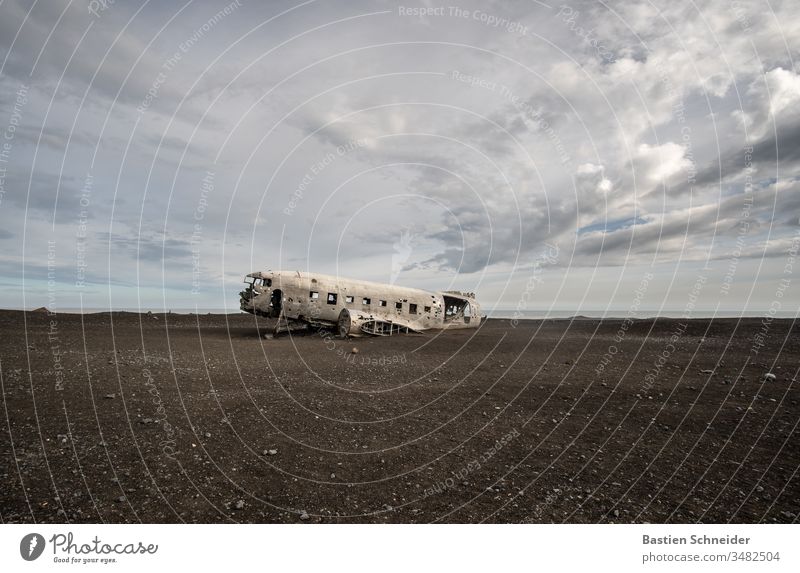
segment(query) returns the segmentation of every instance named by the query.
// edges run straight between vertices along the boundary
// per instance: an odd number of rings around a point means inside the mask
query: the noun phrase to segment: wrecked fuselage
[[[240,309],[253,314],[278,319],[275,333],[310,327],[334,327],[341,336],[361,336],[370,335],[383,336],[434,329],[463,328],[477,328],[481,322],[480,306],[471,293],[437,292],[299,271],[268,271],[249,273],[244,281],[248,286],[241,292]]]

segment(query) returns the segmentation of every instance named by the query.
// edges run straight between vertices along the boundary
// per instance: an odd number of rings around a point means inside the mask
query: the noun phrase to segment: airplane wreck
[[[240,310],[256,315],[278,319],[274,334],[312,328],[333,328],[343,337],[371,336],[390,336],[403,333],[440,329],[454,329],[477,328],[483,319],[480,307],[473,294],[454,291],[435,292],[380,283],[298,271],[268,271],[250,273],[245,278],[246,288],[240,294]]]

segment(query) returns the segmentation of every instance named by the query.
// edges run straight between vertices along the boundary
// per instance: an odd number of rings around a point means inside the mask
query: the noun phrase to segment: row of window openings
[[[327,304],[334,305],[337,303],[338,297],[338,293],[328,293],[327,298]],[[418,314],[418,305],[410,302],[409,307],[409,314]],[[319,299],[319,292],[315,291],[310,291],[310,297],[313,301]],[[345,298],[345,303],[354,303],[354,297],[348,294]],[[371,305],[371,299],[367,297],[362,298],[362,305]],[[381,307],[387,307],[387,300],[379,300],[377,304]],[[402,310],[403,302],[396,302],[395,306],[397,310]],[[424,312],[428,313],[432,311],[430,306],[424,306]]]

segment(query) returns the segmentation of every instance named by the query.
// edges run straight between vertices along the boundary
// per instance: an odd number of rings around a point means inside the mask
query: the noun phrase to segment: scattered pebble
[[[767,373],[763,375],[764,381],[772,381],[776,380],[776,375],[771,373]]]
[[[106,399],[114,399],[116,398],[116,394],[112,393],[111,394],[107,394],[103,397]]]
[[[245,505],[245,503],[244,501],[240,499],[234,504],[234,509],[239,510],[240,510],[244,509]]]
[[[359,353],[359,349],[357,347],[353,347],[351,351],[353,355],[354,354],[358,354]]]
[[[278,454],[278,450],[274,449],[271,449],[267,450],[267,455],[272,456],[276,455]]]
[[[306,521],[310,519],[310,517],[306,511],[304,510],[303,510],[300,515],[300,519],[304,521]]]

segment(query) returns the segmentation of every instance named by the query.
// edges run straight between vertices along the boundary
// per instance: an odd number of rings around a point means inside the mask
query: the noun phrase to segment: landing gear
[[[287,318],[281,311],[273,331],[273,337],[283,333],[289,333],[302,331],[307,332],[309,328],[308,322]]]

